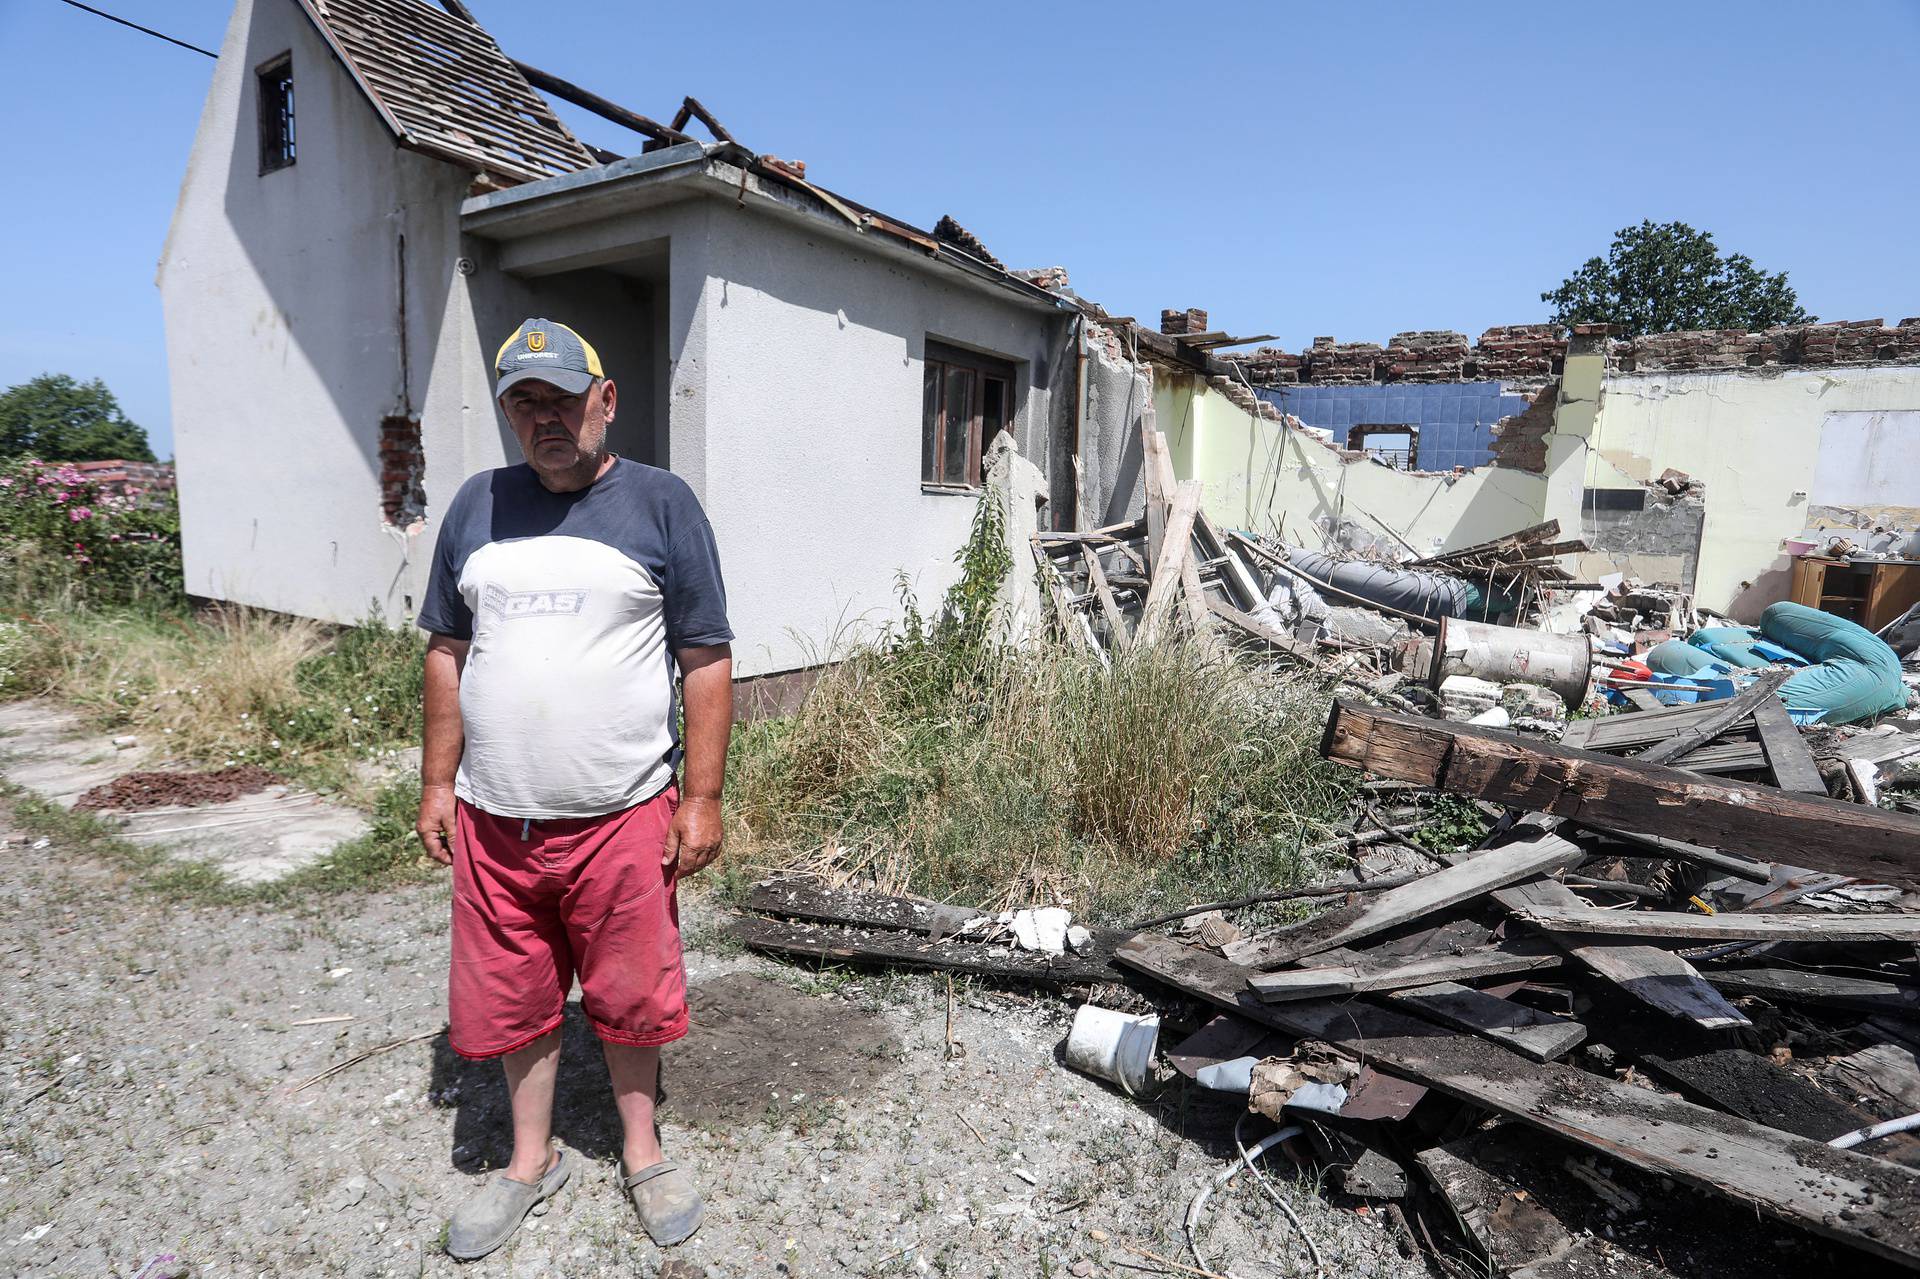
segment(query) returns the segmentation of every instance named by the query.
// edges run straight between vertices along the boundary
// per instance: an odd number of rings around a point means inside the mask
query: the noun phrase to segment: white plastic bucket
[[[1159,1031],[1158,1015],[1132,1015],[1087,1004],[1078,1009],[1063,1051],[1067,1064],[1089,1075],[1115,1083],[1130,1096],[1142,1091],[1148,1084]]]

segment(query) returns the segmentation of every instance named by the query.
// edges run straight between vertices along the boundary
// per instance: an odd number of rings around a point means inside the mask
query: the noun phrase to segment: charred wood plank
[[[1825,1145],[1567,1066],[1534,1062],[1480,1038],[1454,1035],[1388,1009],[1337,1000],[1268,1006],[1246,988],[1247,969],[1151,934],[1137,934],[1115,952],[1119,962],[1200,999],[1296,1035],[1319,1038],[1347,1049],[1374,1065],[1616,1159],[1717,1193],[1910,1269],[1920,1269],[1920,1174],[1891,1163]]]
[[[802,959],[919,967],[1027,983],[1052,989],[1110,983],[1122,978],[1102,954],[1053,956],[997,945],[949,940],[939,941],[907,933],[777,921],[740,915],[731,921],[730,932],[750,949]]]
[[[1487,891],[1549,871],[1576,865],[1588,855],[1582,848],[1548,832],[1476,856],[1380,894],[1364,904],[1338,909],[1235,954],[1236,961],[1273,968],[1328,949],[1347,945],[1481,895]]]
[[[1597,976],[1657,1011],[1695,1023],[1704,1030],[1715,1031],[1747,1026],[1752,1023],[1682,957],[1658,948],[1640,944],[1603,944],[1553,936],[1553,941]],[[1507,910],[1519,911],[1538,906],[1565,906],[1581,900],[1561,884],[1543,880],[1495,891],[1494,898]]]
[[[1715,780],[1674,768],[1531,742],[1494,730],[1400,714],[1341,700],[1336,702],[1322,742],[1323,756],[1376,774],[1581,822],[1626,830],[1640,830],[1864,879],[1920,889],[1920,817],[1757,785]]]

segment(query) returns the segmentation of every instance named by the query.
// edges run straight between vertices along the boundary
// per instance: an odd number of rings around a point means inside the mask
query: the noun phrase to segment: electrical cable
[[[1206,1204],[1214,1192],[1224,1186],[1242,1171],[1249,1171],[1262,1189],[1274,1202],[1303,1241],[1315,1267],[1316,1279],[1324,1277],[1324,1265],[1316,1245],[1294,1212],[1253,1162],[1274,1147],[1301,1134],[1305,1130],[1299,1125],[1291,1125],[1280,1129],[1249,1148],[1240,1137],[1248,1114],[1243,1113],[1235,1123],[1234,1142],[1240,1158],[1216,1174],[1197,1192],[1189,1204],[1183,1222],[1188,1248],[1202,1269],[1212,1269],[1199,1248],[1197,1233]]]
[[[186,42],[83,3],[78,0],[62,0],[62,2],[79,9],[185,49],[216,59],[218,54],[202,47]]]

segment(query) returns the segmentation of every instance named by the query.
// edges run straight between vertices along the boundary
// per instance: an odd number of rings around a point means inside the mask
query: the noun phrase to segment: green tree
[[[0,392],[0,457],[35,457],[51,461],[155,460],[145,430],[126,418],[115,397],[100,378],[83,383],[67,375],[48,373]]]
[[[1802,310],[1784,272],[1767,275],[1743,254],[1720,255],[1712,236],[1681,222],[1656,224],[1649,220],[1617,232],[1606,258],[1593,257],[1554,291],[1541,294],[1541,300],[1555,304],[1554,322],[1563,325],[1604,321],[1626,336],[1675,331],[1720,328],[1754,331],[1780,325],[1816,322]]]

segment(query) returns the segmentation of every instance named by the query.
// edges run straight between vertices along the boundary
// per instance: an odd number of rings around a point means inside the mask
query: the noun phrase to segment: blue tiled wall
[[[1271,387],[1258,389],[1259,395],[1309,425],[1333,431],[1336,442],[1344,446],[1350,426],[1369,424],[1408,424],[1420,427],[1418,457],[1419,469],[1435,471],[1490,462],[1493,423],[1524,410],[1530,401],[1524,395],[1509,393],[1500,382],[1457,383]]]

